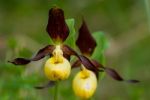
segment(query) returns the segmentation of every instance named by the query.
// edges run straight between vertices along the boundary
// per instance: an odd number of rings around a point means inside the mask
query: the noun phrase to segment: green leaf
[[[66,19],[66,22],[69,28],[70,32],[68,37],[65,42],[66,44],[73,48],[75,47],[75,39],[76,41],[75,35],[76,31],[75,33],[75,26],[74,28],[75,21],[72,17],[71,19]]]
[[[96,47],[92,56],[92,58],[98,61],[102,64],[105,64],[105,61],[104,52],[109,45],[107,40],[103,32],[99,31],[97,32],[95,32],[92,34],[94,38],[95,38],[97,43],[97,47]]]
[[[92,34],[96,41],[97,45],[97,47],[96,47],[92,56],[92,58],[96,60],[103,65],[105,65],[105,57],[104,53],[107,48],[108,48],[109,44],[106,38],[104,33],[100,31],[96,32],[95,32]],[[105,74],[106,73],[101,73],[99,79],[102,80],[104,78]]]

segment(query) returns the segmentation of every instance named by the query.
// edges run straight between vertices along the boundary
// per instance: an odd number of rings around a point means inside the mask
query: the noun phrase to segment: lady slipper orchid
[[[55,8],[50,9],[49,13],[49,17],[47,26],[46,30],[48,33],[48,34],[55,44],[56,45],[49,45],[39,50],[37,54],[32,58],[28,59],[24,58],[17,58],[11,61],[8,61],[16,65],[25,65],[31,62],[32,61],[36,61],[41,59],[45,57],[46,56],[50,56],[50,58],[46,61],[44,69],[44,72],[46,76],[50,81],[48,84],[42,87],[36,87],[41,89],[42,88],[53,85],[55,82],[53,81],[64,80],[68,78],[70,74],[71,68],[70,62],[69,62],[71,54],[72,55],[77,55],[77,53],[72,49],[68,46],[63,44],[63,43],[67,38],[69,34],[69,29],[65,21],[64,14],[63,10],[57,7],[53,7]]]
[[[115,70],[111,68],[105,67],[101,64],[96,61],[97,60],[91,59],[92,52],[93,53],[96,46],[97,45],[96,42],[89,31],[87,26],[84,20],[79,30],[79,34],[78,38],[76,42],[76,44],[79,48],[81,52],[82,54],[84,54],[79,57],[80,59],[74,62],[72,66],[72,68],[81,67],[81,71],[76,75],[73,81],[73,89],[76,95],[80,97],[80,98],[87,99],[91,97],[94,93],[97,87],[97,82],[99,74],[99,72],[103,72],[104,71],[110,76],[114,79],[118,81],[125,81],[133,83],[136,83],[140,81],[136,80],[124,80]],[[83,64],[85,65],[83,68]],[[88,41],[88,46],[87,44]]]

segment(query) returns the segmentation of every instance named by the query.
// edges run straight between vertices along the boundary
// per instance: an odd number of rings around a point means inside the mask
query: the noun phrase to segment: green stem
[[[55,86],[54,96],[54,100],[58,100],[58,92],[59,86],[59,82],[57,82]]]

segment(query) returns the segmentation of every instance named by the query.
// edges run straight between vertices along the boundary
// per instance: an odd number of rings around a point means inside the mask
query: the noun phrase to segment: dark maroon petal
[[[29,63],[30,61],[30,60],[23,58],[17,58],[11,61],[7,61],[11,63],[12,63],[16,65],[24,65]]]
[[[124,81],[132,83],[136,83],[140,81],[137,80],[126,80],[121,77],[117,72],[117,71],[114,70],[114,69],[106,67],[103,67],[103,65],[94,60],[92,60],[92,62],[100,71],[104,71],[110,76],[114,79],[118,81]]]
[[[56,46],[50,45],[47,46],[39,50],[37,54],[32,58],[31,59],[21,58],[17,58],[11,61],[7,61],[11,63],[12,63],[16,65],[25,65],[31,62],[32,61],[36,61],[41,59],[46,56],[51,54],[55,47]]]
[[[88,69],[94,72],[98,78],[98,72],[100,71],[104,71],[110,76],[114,79],[118,81],[124,81],[132,83],[136,83],[140,81],[136,80],[126,80],[121,77],[114,69],[106,67],[102,67],[104,66],[93,60],[91,61],[86,57],[81,55],[80,54],[79,59],[84,66]]]
[[[96,67],[95,67],[93,63],[86,57],[82,55],[80,55],[79,58],[80,62],[88,69],[94,72],[98,72],[100,70]]]
[[[48,83],[43,86],[37,86],[34,88],[38,89],[42,89],[52,87],[54,86],[56,82],[54,81],[49,81]]]
[[[51,9],[50,8],[49,15],[48,24],[46,29],[49,35],[52,39],[54,42],[59,42],[57,41],[61,42],[65,41],[69,34],[69,29],[65,21],[64,14],[63,10],[59,8],[55,7]]]
[[[114,79],[119,81],[123,81],[123,78],[113,69],[109,68],[105,68],[105,72],[109,75]]]
[[[105,72],[114,79],[118,81],[124,81],[132,83],[136,83],[140,81],[137,80],[126,80],[121,77],[115,70],[111,68],[106,68],[105,66]]]
[[[61,48],[65,56],[66,55],[71,56],[72,55],[76,56],[79,60],[81,64],[82,63],[86,68],[87,66],[87,69],[94,70],[92,71],[96,70],[95,71],[99,70],[97,69],[96,68],[91,62],[89,59],[82,55],[78,55],[73,49],[66,45],[63,45]],[[73,65],[75,68],[76,63],[75,65]],[[78,61],[78,63],[79,63],[79,62]]]
[[[41,59],[45,57],[46,56],[51,54],[55,48],[55,46],[53,45],[49,45],[39,50],[37,54],[32,58],[31,59],[32,61],[36,61]]]
[[[72,68],[79,68],[80,67],[81,68],[81,62],[88,69],[94,72],[98,80],[98,76],[99,76],[99,70],[93,69],[94,67],[93,68],[88,65],[93,64],[87,60],[87,59],[81,56],[79,56],[80,60],[77,60],[72,64]],[[80,60],[81,60],[81,61]],[[86,66],[85,65],[86,65]]]
[[[66,45],[63,45],[61,48],[63,52],[64,55],[70,57],[72,55],[77,56],[78,58],[78,53],[77,55],[76,51],[73,50],[73,49]]]
[[[80,55],[79,58],[82,64],[88,69],[94,72],[98,80],[99,75],[99,71],[103,71],[101,70],[96,66],[95,66],[93,62],[88,59],[87,57]]]
[[[83,21],[83,22],[79,30],[79,34],[78,38],[76,42],[76,44],[79,48],[82,54],[84,54],[91,55],[93,52],[97,44],[96,43],[96,42],[89,31],[87,26],[84,20]]]
[[[97,61],[92,59],[91,61],[96,68],[99,69],[100,72],[103,72],[105,68],[104,68],[102,64],[98,63]]]

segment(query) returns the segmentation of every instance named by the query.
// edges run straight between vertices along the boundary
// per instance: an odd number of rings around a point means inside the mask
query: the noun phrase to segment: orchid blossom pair
[[[73,89],[76,95],[80,97],[80,98],[87,99],[91,97],[94,93],[97,87],[97,83],[98,77],[99,72],[104,72],[104,71],[114,79],[120,81],[126,81],[134,83],[139,82],[136,80],[124,80],[114,69],[105,67],[104,66],[93,59],[91,59],[91,56],[97,44],[95,40],[92,36],[88,29],[86,24],[84,20],[79,30],[78,40],[77,38],[76,42],[76,46],[80,49],[81,53],[82,54],[79,54],[74,50],[70,47],[65,44],[64,43],[64,42],[67,38],[69,34],[69,29],[65,21],[64,14],[63,10],[57,7],[54,7],[50,9],[49,14],[48,24],[46,30],[53,41],[55,45],[48,45],[45,47],[39,50],[37,54],[32,58],[28,59],[24,58],[17,58],[11,61],[8,61],[16,65],[25,65],[31,62],[32,61],[37,61],[45,57],[45,56],[49,56],[50,57],[46,62],[44,67],[44,71],[45,75],[49,80],[48,84],[44,86],[40,86],[36,87],[36,88],[40,89],[54,85],[58,81],[62,80],[66,80],[69,76],[73,68],[80,68],[80,72],[78,72],[73,81]],[[70,60],[71,56],[76,56],[77,60],[72,64],[70,64]]]

